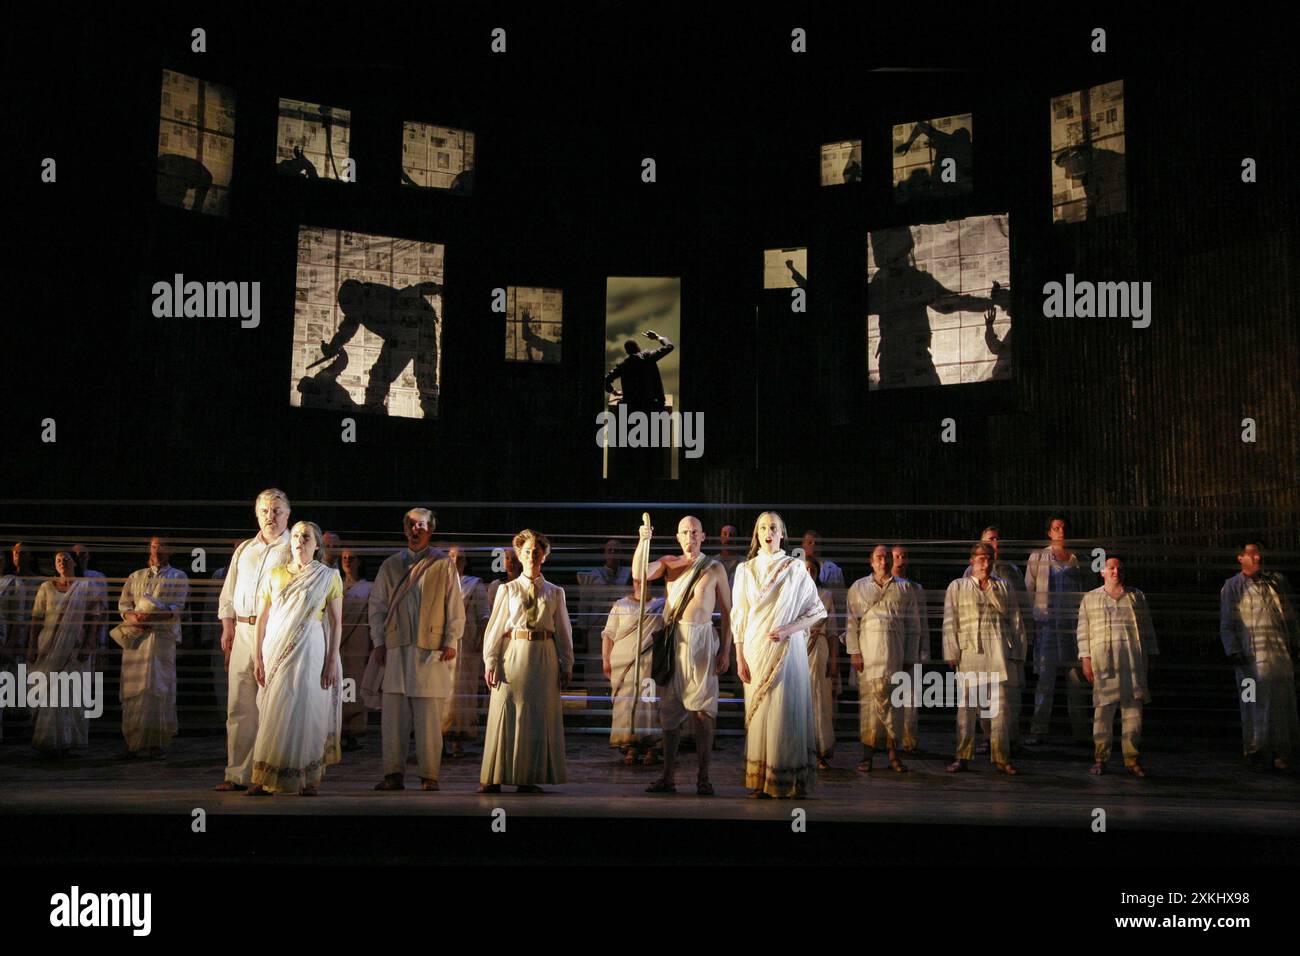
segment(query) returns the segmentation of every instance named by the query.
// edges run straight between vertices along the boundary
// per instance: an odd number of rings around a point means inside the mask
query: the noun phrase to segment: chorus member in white
[[[55,556],[56,577],[42,583],[36,592],[28,641],[28,673],[46,674],[46,686],[52,689],[55,684],[67,685],[67,679],[55,675],[75,675],[77,680],[88,681],[92,675],[90,660],[102,608],[97,603],[97,591],[92,584],[76,576],[75,560],[70,551],[58,551]],[[73,748],[83,748],[87,745],[77,723],[86,708],[67,706],[44,706],[34,708],[33,746],[39,751],[67,757]]]
[[[323,552],[319,560],[328,567],[338,568],[339,554],[341,547],[341,540],[338,534],[327,530],[323,535]]]
[[[465,611],[465,626],[453,669],[453,693],[443,718],[443,739],[452,741],[452,757],[463,756],[465,744],[477,742],[479,730],[480,699],[484,692],[482,654],[482,633],[490,614],[486,586],[480,578],[469,574],[470,558],[465,548],[453,545],[448,551],[448,556],[457,569]]]
[[[1029,745],[1036,744],[1050,732],[1052,708],[1058,674],[1064,674],[1067,688],[1067,707],[1073,737],[1080,743],[1090,742],[1088,727],[1087,688],[1078,664],[1076,641],[1077,613],[1083,587],[1083,578],[1078,558],[1066,545],[1067,523],[1063,516],[1051,515],[1048,524],[1049,546],[1031,553],[1025,578],[1025,584],[1034,622],[1035,663],[1038,674],[1030,736],[1024,742]]]
[[[1237,558],[1242,571],[1226,581],[1221,590],[1220,632],[1224,650],[1236,671],[1237,692],[1241,705],[1244,756],[1254,766],[1266,766],[1271,759],[1274,769],[1288,770],[1300,729],[1297,725],[1297,708],[1292,652],[1297,626],[1296,608],[1287,581],[1280,573],[1264,571],[1262,550],[1258,542],[1248,541],[1238,551]]]
[[[291,531],[291,561],[272,570],[261,594],[256,627],[256,679],[263,689],[259,727],[254,749],[251,795],[293,791],[305,796],[314,796],[327,766],[340,762],[341,694],[342,675],[339,651],[342,622],[343,588],[339,572],[315,559],[325,551],[322,531],[314,522],[298,521]]]
[[[340,656],[345,681],[350,679],[355,692],[354,699],[343,701],[342,751],[349,752],[360,748],[359,737],[365,734],[368,721],[368,710],[362,700],[360,691],[368,659],[372,649],[368,615],[368,605],[373,583],[365,577],[365,561],[359,551],[348,547],[342,547],[339,557],[342,568],[343,602]]]
[[[858,767],[859,772],[871,772],[876,749],[887,749],[889,765],[895,772],[905,772],[906,768],[895,752],[902,739],[902,711],[892,705],[893,676],[902,672],[906,662],[915,661],[919,653],[920,621],[915,604],[890,574],[891,550],[883,544],[874,547],[871,554],[872,574],[854,582],[847,594],[846,641],[852,667],[859,674],[860,739],[864,748],[863,758]]]
[[[257,609],[272,570],[287,563],[290,557],[288,526],[291,504],[283,491],[269,487],[255,498],[255,512],[260,528],[258,535],[244,541],[236,548],[223,581],[218,611],[222,626],[221,646],[227,662],[227,741],[228,761],[223,782],[214,789],[221,791],[246,790],[252,779],[253,747],[257,737],[259,687],[255,674]]]
[[[25,636],[25,626],[20,626],[22,608],[24,604],[23,585],[7,553],[3,557],[4,570],[0,575],[0,670],[16,669],[14,661]],[[0,732],[2,732],[4,709],[0,707]]]
[[[177,731],[176,697],[177,693],[177,648],[182,639],[181,618],[189,596],[188,575],[170,565],[171,548],[163,538],[155,536],[150,540],[148,566],[132,573],[124,583],[117,606],[125,625],[114,629],[113,637],[122,647],[120,696],[122,704],[122,726],[125,743],[124,756],[148,755],[162,757]]]
[[[78,567],[78,576],[90,583],[97,593],[97,601],[107,608],[108,582],[106,576],[103,572],[90,567],[93,556],[89,548],[83,544],[75,544],[71,550]],[[96,648],[104,648],[107,643],[107,624],[101,619],[96,637]]]
[[[1018,772],[1010,761],[1009,708],[1005,704],[1005,686],[1014,661],[1024,661],[1027,641],[1015,597],[1007,582],[990,574],[994,551],[988,542],[977,542],[970,551],[971,575],[958,578],[949,585],[945,597],[943,631],[944,658],[957,672],[957,744],[954,762],[947,767],[948,772],[966,771],[973,754],[975,730],[982,700],[987,701],[991,720],[990,733],[991,757],[995,768],[1012,776]]]
[[[664,775],[647,788],[647,793],[675,793],[675,771],[683,724],[691,722],[699,760],[696,785],[696,794],[710,796],[715,792],[709,774],[716,724],[719,694],[718,676],[729,667],[731,638],[731,597],[725,571],[721,563],[701,553],[705,535],[699,518],[686,515],[678,524],[676,538],[682,553],[649,562],[650,542],[654,528],[644,526],[639,530],[640,542],[633,562],[635,579],[652,581],[661,575],[666,579],[665,626],[674,626],[674,641],[672,679],[660,689],[660,718],[665,740]],[[711,621],[715,610],[719,612],[722,634],[720,638]]]
[[[914,674],[914,665],[928,663],[930,659],[930,622],[926,592],[922,585],[908,577],[909,569],[908,553],[904,546],[896,544],[891,547],[891,562],[890,573],[903,595],[906,608],[905,619],[918,621],[919,631],[916,642],[917,657],[904,662],[905,669]],[[901,710],[902,714],[902,750],[907,753],[915,751],[918,746],[919,707],[915,706],[910,695]]]
[[[719,534],[719,549],[718,560],[722,563],[730,582],[734,581],[734,572],[737,565],[743,560],[743,556],[733,550],[733,543],[739,533],[735,526],[728,524],[721,528]]]
[[[664,598],[647,596],[640,642],[636,638],[640,606],[641,581],[633,579],[631,594],[620,598],[611,608],[602,633],[602,671],[611,683],[612,714],[610,746],[622,751],[624,765],[633,765],[639,760],[648,767],[655,762],[655,750],[660,736],[648,730],[643,733],[637,731],[658,726],[660,721],[657,702],[653,694],[646,694],[644,688],[651,678],[654,635],[663,628]],[[631,726],[635,700],[637,728]],[[637,684],[637,663],[638,651],[640,656],[639,673],[641,684]]]
[[[487,601],[489,609],[493,608],[495,601],[495,595],[498,588],[519,576],[522,569],[512,545],[500,550],[506,577],[504,581],[495,579],[487,584]]]
[[[453,688],[454,663],[465,624],[465,608],[455,565],[429,542],[436,521],[430,510],[416,507],[404,514],[403,525],[408,547],[386,559],[379,569],[369,600],[370,628],[376,662],[384,667],[382,721],[384,779],[375,786],[377,790],[403,790],[407,744],[414,727],[418,771],[423,791],[437,791],[442,755],[442,713]]]
[[[1102,571],[1103,586],[1085,594],[1081,603],[1077,628],[1078,651],[1084,676],[1093,685],[1094,723],[1094,763],[1090,770],[1093,775],[1103,774],[1111,752],[1113,728],[1117,708],[1121,716],[1123,761],[1129,771],[1140,778],[1147,775],[1139,760],[1143,705],[1151,700],[1147,679],[1148,659],[1158,653],[1157,640],[1147,602],[1141,590],[1126,588],[1124,560],[1118,555],[1109,554]]]
[[[513,546],[523,573],[498,589],[484,636],[485,680],[491,691],[479,793],[499,793],[502,785],[515,785],[519,793],[543,793],[539,784],[567,782],[561,690],[571,679],[574,660],[572,630],[564,590],[542,577],[542,566],[550,552],[550,543],[543,534],[526,528],[514,537]]]
[[[834,562],[824,557],[819,554],[820,532],[810,529],[804,533],[801,543],[804,550],[804,556],[815,558],[819,561],[821,570],[817,584],[832,588],[845,588],[845,581],[842,569]]]
[[[783,520],[775,511],[759,514],[752,533],[748,559],[737,568],[733,594],[733,621],[738,671],[745,688],[745,785],[753,798],[803,796],[814,782],[816,769],[812,703],[807,651],[808,631],[828,614],[802,561],[789,556],[780,546],[787,532]]]
[[[835,742],[834,713],[834,685],[838,667],[838,655],[839,641],[834,631],[835,605],[832,593],[828,588],[818,587],[818,596],[827,610],[827,617],[811,628],[808,642],[809,668],[814,710],[814,733],[817,755],[817,766],[819,770],[831,769],[829,761],[833,754]],[[818,580],[820,569],[817,559],[809,558],[805,560],[806,568],[814,581]]]
[[[1030,614],[1030,603],[1024,585],[1024,576],[1016,564],[1002,559],[1000,548],[1000,530],[995,526],[988,526],[981,533],[981,540],[990,544],[994,550],[994,560],[990,575],[1005,580],[1015,595],[1027,636],[1031,634],[1026,616]],[[1010,743],[1013,754],[1017,748],[1020,738],[1020,719],[1024,681],[1024,662],[1016,661],[1009,672],[1004,703],[1009,707],[1010,731]],[[988,719],[981,719],[981,727],[988,738],[990,723]],[[977,752],[987,752],[988,745],[987,741],[977,744]],[[972,569],[968,565],[963,576],[969,576]]]

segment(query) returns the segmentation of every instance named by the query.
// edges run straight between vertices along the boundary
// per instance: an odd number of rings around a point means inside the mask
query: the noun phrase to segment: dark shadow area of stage
[[[318,798],[283,795],[260,799],[210,790],[221,778],[225,743],[220,737],[181,737],[164,761],[115,761],[111,744],[100,742],[85,757],[61,761],[43,760],[17,741],[0,746],[0,820],[9,863],[172,864],[286,862],[338,864],[551,863],[780,863],[954,865],[1223,865],[1292,863],[1300,849],[1300,775],[1248,770],[1222,741],[1206,741],[1194,749],[1171,749],[1155,741],[1143,753],[1150,778],[1139,781],[1126,774],[1116,758],[1103,778],[1089,776],[1090,750],[1059,741],[1020,753],[1020,776],[1007,779],[979,757],[968,774],[947,774],[951,733],[922,730],[920,752],[907,756],[909,773],[894,774],[879,760],[870,776],[853,770],[861,754],[856,743],[843,741],[811,797],[792,800],[747,800],[742,783],[742,742],[725,737],[713,758],[714,798],[695,796],[696,753],[683,754],[674,795],[647,795],[644,790],[661,768],[621,766],[602,735],[568,734],[568,782],[540,795],[476,795],[480,754],[443,760],[439,793],[420,792],[414,766],[409,768],[405,792],[377,793],[372,789],[381,774],[378,734],[368,734],[361,749],[328,770]],[[1105,812],[1105,833],[1094,830],[1099,810]],[[193,831],[199,815],[205,832]]]
[[[1099,835],[1083,825],[1069,829],[1008,826],[938,825],[907,823],[841,823],[816,821],[816,803],[803,801],[811,822],[805,832],[792,831],[785,802],[772,807],[771,820],[635,819],[508,815],[506,832],[492,833],[490,817],[425,815],[328,817],[235,815],[209,819],[208,833],[193,834],[186,817],[175,815],[50,815],[36,823],[29,817],[1,816],[9,866],[175,866],[308,864],[338,866],[381,865],[660,865],[791,864],[881,866],[1164,867],[1293,866],[1300,843],[1296,836],[1118,830]]]

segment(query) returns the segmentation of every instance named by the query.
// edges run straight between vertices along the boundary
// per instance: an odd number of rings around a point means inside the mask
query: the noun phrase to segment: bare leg
[[[675,765],[681,738],[680,728],[672,730],[665,730],[664,735],[665,747],[663,780],[670,786],[675,784]]]
[[[715,719],[706,713],[698,712],[693,714],[695,725],[695,733],[699,758],[699,765],[697,783],[710,783],[709,773],[715,733]]]

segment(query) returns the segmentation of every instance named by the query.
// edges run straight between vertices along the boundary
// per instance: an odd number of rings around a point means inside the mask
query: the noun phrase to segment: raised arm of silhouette
[[[794,265],[792,260],[787,259],[785,263],[788,270],[790,271],[792,279],[798,288],[807,289],[807,284],[806,277],[798,271]]]

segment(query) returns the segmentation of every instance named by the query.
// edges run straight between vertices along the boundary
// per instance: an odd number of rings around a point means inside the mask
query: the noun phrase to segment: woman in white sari
[[[58,577],[41,583],[32,610],[31,632],[40,629],[28,642],[28,672],[46,674],[46,687],[53,689],[56,683],[55,674],[80,672],[88,682],[93,674],[91,658],[99,615],[102,610],[96,592],[89,581],[76,577],[75,561],[71,552],[61,551],[54,556]],[[39,751],[67,757],[73,747],[84,748],[88,746],[84,707],[54,707],[48,705],[34,708],[33,747]]]
[[[746,755],[745,784],[753,798],[804,796],[814,781],[816,767],[816,749],[808,648],[808,630],[828,615],[804,563],[780,548],[787,529],[779,514],[765,511],[756,520],[747,560],[736,567],[731,621],[737,652],[737,668],[745,689]]]
[[[321,531],[315,523],[300,521],[290,531],[291,562],[270,571],[257,616],[255,675],[262,690],[259,695],[259,724],[254,750],[251,795],[295,791],[305,796],[315,795],[326,766],[341,761],[340,738],[342,712],[340,648],[343,589],[339,572],[312,558],[324,547]]]

